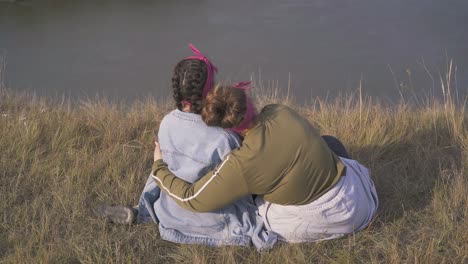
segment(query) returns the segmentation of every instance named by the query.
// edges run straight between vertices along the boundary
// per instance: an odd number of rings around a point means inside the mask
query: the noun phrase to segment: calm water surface
[[[287,87],[290,74],[292,93],[304,103],[318,96],[331,98],[340,93],[355,92],[361,79],[364,93],[388,100],[397,100],[399,91],[408,96],[415,94],[419,97],[435,94],[440,96],[439,77],[445,71],[447,58],[453,58],[457,66],[456,84],[461,95],[467,95],[468,79],[468,1],[464,0],[334,0],[267,0],[245,1],[220,0],[122,1],[38,1],[0,2],[0,53],[7,60],[6,82],[8,86],[20,90],[31,90],[43,95],[69,95],[74,98],[101,95],[120,100],[129,100],[146,96],[164,97],[170,95],[170,78],[172,69],[178,60],[190,54],[187,43],[192,42],[212,59],[220,70],[218,80],[248,80],[252,74],[265,81],[277,80],[280,87]],[[435,89],[429,73],[436,79]]]

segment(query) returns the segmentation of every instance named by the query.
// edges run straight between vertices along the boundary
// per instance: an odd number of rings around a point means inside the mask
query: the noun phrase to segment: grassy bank
[[[404,102],[391,106],[385,106],[366,100],[354,100],[349,97],[326,103],[317,101],[314,105],[295,107],[324,133],[335,135],[344,142],[352,156],[370,168],[380,196],[381,204],[377,217],[369,228],[353,236],[337,240],[313,244],[279,245],[269,253],[259,254],[252,248],[231,247],[219,248],[175,244],[163,241],[159,238],[156,224],[121,226],[109,224],[95,218],[90,210],[99,203],[135,204],[149,172],[152,161],[152,129],[156,130],[161,119],[172,107],[171,103],[154,101],[136,102],[130,106],[109,103],[103,100],[86,102],[73,105],[1,90],[0,103],[0,263],[159,263],[163,262],[200,263],[311,263],[368,263],[466,263],[468,258],[468,114],[463,105],[456,105],[449,99],[413,107]],[[261,97],[263,105],[278,98]]]

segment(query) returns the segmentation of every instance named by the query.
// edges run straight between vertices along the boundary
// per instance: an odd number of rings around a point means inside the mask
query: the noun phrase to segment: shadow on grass
[[[358,146],[349,146],[349,151],[353,159],[357,160],[370,169],[372,178],[375,184],[379,198],[379,208],[374,226],[380,226],[386,223],[392,223],[404,216],[408,212],[422,210],[430,205],[437,182],[442,180],[441,176],[444,171],[460,170],[462,166],[462,149],[450,135],[448,131],[422,130],[404,140],[395,142],[385,145],[373,145],[362,148]]]

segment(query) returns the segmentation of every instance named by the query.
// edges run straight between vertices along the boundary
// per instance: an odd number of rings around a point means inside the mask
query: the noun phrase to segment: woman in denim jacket
[[[216,69],[198,50],[191,46],[195,55],[181,61],[176,65],[172,79],[173,95],[177,108],[164,117],[160,125],[158,136],[165,161],[173,173],[186,181],[193,183],[209,171],[215,168],[231,150],[240,146],[239,139],[235,133],[216,127],[208,127],[203,121],[200,115],[204,96],[213,88],[213,75]],[[259,250],[270,249],[276,242],[276,235],[265,230],[262,219],[257,213],[257,208],[251,196],[247,196],[230,205],[215,211],[202,213],[192,212],[182,208],[166,194],[162,193],[154,181],[149,176],[139,201],[138,209],[120,206],[100,208],[101,215],[114,222],[121,223],[129,223],[133,222],[142,223],[153,221],[159,224],[160,235],[162,239],[178,243],[193,244],[203,244],[211,246],[232,245],[240,245],[247,246],[253,243]]]

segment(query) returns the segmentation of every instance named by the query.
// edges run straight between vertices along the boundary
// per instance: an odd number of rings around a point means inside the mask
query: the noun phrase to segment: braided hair
[[[193,113],[200,114],[203,106],[202,101],[203,101],[202,94],[207,78],[207,65],[203,61],[195,59],[186,59],[179,62],[175,67],[172,79],[173,96],[177,108],[182,111],[184,106],[183,107],[182,101],[187,101],[191,103],[191,110]]]

